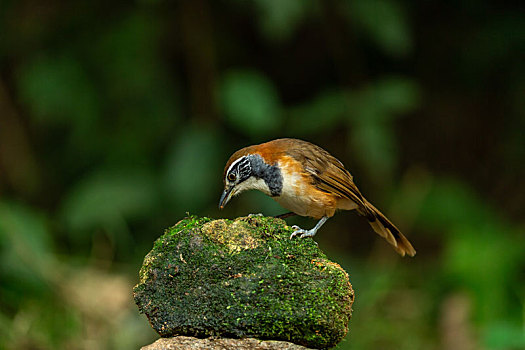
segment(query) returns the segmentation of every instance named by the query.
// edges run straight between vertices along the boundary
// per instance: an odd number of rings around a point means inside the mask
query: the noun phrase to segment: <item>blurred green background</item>
[[[247,193],[233,200],[223,213],[216,208],[222,188],[222,168],[231,153],[244,146],[280,137],[296,137],[320,144],[350,168],[361,191],[393,220],[411,240],[418,252],[415,258],[401,258],[354,213],[341,213],[330,220],[316,237],[322,250],[348,270],[357,295],[349,335],[337,349],[525,349],[525,12],[521,2],[368,0],[342,1],[285,0],[252,0],[119,1],[1,0],[0,5],[0,349],[136,349],[157,338],[135,306],[131,295],[143,258],[162,231],[189,213],[205,216],[229,218],[259,212],[274,216],[285,211],[261,193]],[[313,228],[314,220],[291,217],[287,222]]]

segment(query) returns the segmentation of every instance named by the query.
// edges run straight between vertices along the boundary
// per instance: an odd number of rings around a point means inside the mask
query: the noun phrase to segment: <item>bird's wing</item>
[[[353,201],[361,207],[364,207],[364,199],[353,181],[352,175],[347,171],[339,160],[320,147],[310,143],[305,142],[301,147],[290,149],[287,153],[296,160],[302,163],[304,169],[311,177],[313,185],[320,190],[325,192],[332,193],[340,197],[349,199]]]

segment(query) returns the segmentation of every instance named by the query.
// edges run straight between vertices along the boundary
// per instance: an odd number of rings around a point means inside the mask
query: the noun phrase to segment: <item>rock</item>
[[[313,348],[328,348],[336,345],[347,334],[354,294],[347,273],[337,264],[328,260],[311,238],[299,239],[289,239],[292,230],[283,220],[263,217],[245,217],[234,220],[214,220],[192,216],[184,219],[168,230],[156,241],[152,250],[148,254],[140,271],[140,282],[134,289],[134,297],[140,311],[147,316],[152,327],[163,337],[186,335],[200,338],[214,336],[230,338],[242,338],[251,337],[261,339],[283,340]]]
[[[252,338],[235,339],[227,338],[207,338],[201,339],[192,337],[180,336],[169,338],[162,338],[147,346],[141,348],[141,350],[214,350],[212,349],[224,350],[306,350],[310,349],[305,347],[291,343],[282,341],[264,341]]]

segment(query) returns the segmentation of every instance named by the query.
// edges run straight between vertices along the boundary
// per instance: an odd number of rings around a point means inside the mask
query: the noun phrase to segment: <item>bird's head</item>
[[[262,156],[256,153],[249,153],[244,149],[233,154],[227,162],[224,172],[224,189],[219,202],[219,208],[223,209],[232,197],[237,195],[245,191],[254,189],[259,190],[268,195],[275,195],[270,189],[268,181],[268,176],[272,174],[273,167],[266,164]]]

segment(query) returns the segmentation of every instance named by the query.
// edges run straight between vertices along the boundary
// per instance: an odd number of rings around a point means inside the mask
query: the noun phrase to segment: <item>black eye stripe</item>
[[[251,167],[250,160],[247,158],[242,158],[230,171],[228,175],[228,180],[233,181],[230,177],[239,177],[239,180],[244,180],[248,178],[251,174]]]
[[[237,170],[238,174],[241,179],[249,177],[249,176],[251,173],[251,166],[250,162],[248,158],[246,158],[244,159],[238,163]]]
[[[228,181],[236,181],[237,179],[241,182],[245,180],[251,176],[252,172],[250,159],[246,158],[248,157],[244,157],[238,161],[230,170],[226,177]]]
[[[266,164],[260,155],[256,154],[250,154],[252,155],[245,156],[237,160],[235,164],[231,166],[227,176],[227,180],[236,184],[239,184],[252,177],[256,179],[263,179],[270,191],[272,196],[280,196],[282,191],[283,183],[283,179],[279,166]],[[230,176],[235,176],[235,179],[230,179]]]

